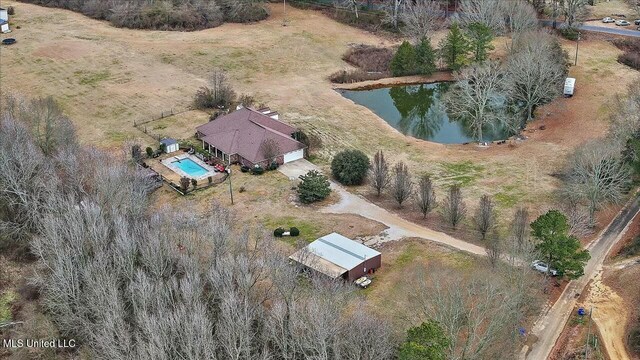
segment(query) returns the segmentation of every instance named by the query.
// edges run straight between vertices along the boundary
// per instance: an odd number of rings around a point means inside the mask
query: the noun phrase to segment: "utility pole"
[[[229,187],[231,203],[232,205],[234,204],[233,195],[231,179],[231,168],[229,167],[228,166],[226,170],[228,174]]]
[[[287,25],[286,20],[286,0],[283,0],[283,13],[284,13],[282,26],[286,26]]]
[[[577,65],[578,58],[579,42],[581,38],[581,34],[582,33],[578,32],[578,35],[576,43],[576,50],[575,61],[574,66]]]
[[[585,350],[585,360],[588,359],[589,353],[589,339],[590,337],[592,317],[593,307],[590,308],[589,316],[589,320],[587,336]]]

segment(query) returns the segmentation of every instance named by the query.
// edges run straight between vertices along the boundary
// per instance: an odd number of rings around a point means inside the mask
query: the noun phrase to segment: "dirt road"
[[[460,250],[477,255],[485,256],[486,252],[484,248],[454,238],[446,234],[429,229],[406,220],[372,203],[360,196],[351,193],[335,182],[331,182],[332,189],[340,195],[340,201],[334,204],[321,209],[321,212],[327,213],[348,214],[356,214],[372,220],[377,221],[389,227],[385,232],[385,236],[380,238],[380,242],[396,240],[407,237],[414,237],[426,239],[435,242]],[[282,165],[278,170],[290,178],[295,179],[311,170],[316,170],[321,171],[318,167],[306,160],[297,160],[297,161]]]
[[[589,290],[589,295],[584,304],[580,304],[586,309],[593,309],[592,318],[597,326],[601,335],[602,343],[610,359],[623,360],[630,360],[630,357],[626,350],[624,342],[625,334],[625,328],[630,311],[621,296],[608,286],[602,282],[602,271],[599,271],[596,275],[591,284]]]
[[[534,360],[547,359],[563,329],[576,303],[576,295],[583,291],[588,283],[602,268],[603,261],[611,248],[622,236],[633,219],[640,210],[640,198],[637,198],[622,210],[596,240],[587,247],[592,257],[585,267],[585,275],[578,279],[570,282],[563,293],[553,306],[537,321],[531,333],[539,339],[532,345],[530,352],[527,346],[523,349],[521,359],[529,359]]]

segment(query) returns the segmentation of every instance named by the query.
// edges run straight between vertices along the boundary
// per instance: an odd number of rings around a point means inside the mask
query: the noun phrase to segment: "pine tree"
[[[424,75],[432,75],[436,70],[436,66],[435,62],[436,56],[435,52],[428,38],[423,37],[417,45],[415,49],[416,55],[416,70],[419,74]]]
[[[412,75],[416,73],[417,60],[416,57],[416,50],[408,41],[404,41],[400,46],[397,51],[392,60],[390,65],[393,76],[403,76]]]
[[[470,23],[467,29],[466,34],[469,42],[474,61],[479,62],[485,61],[487,58],[489,50],[493,50],[494,48],[491,44],[491,42],[494,38],[492,31],[488,26],[478,22]]]
[[[470,50],[469,42],[464,35],[456,22],[451,27],[449,32],[445,39],[442,40],[440,44],[440,55],[450,69],[456,71],[463,67],[468,61],[467,56]]]

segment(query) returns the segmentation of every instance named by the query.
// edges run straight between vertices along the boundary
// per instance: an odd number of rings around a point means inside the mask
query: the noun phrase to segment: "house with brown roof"
[[[295,139],[298,129],[278,120],[278,114],[267,109],[256,110],[248,108],[241,108],[235,111],[217,118],[203,125],[197,127],[197,136],[202,142],[203,148],[227,163],[238,163],[251,167],[255,165],[268,166],[270,161],[274,160],[281,164],[287,163],[304,157],[304,153],[307,146]]]

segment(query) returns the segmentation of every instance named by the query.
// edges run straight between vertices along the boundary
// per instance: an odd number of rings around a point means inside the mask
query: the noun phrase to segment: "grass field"
[[[283,119],[321,138],[323,146],[315,161],[326,165],[333,153],[345,148],[359,148],[371,155],[380,148],[393,155],[391,161],[406,160],[415,174],[433,173],[438,185],[445,186],[453,182],[462,184],[473,202],[483,193],[494,194],[501,208],[508,209],[522,201],[535,208],[544,208],[558,182],[552,175],[563,164],[563,156],[575,146],[593,137],[603,135],[607,126],[608,102],[638,75],[614,61],[619,51],[605,41],[581,41],[579,64],[570,71],[578,80],[576,96],[569,100],[561,99],[539,110],[538,120],[531,125],[530,140],[513,147],[504,146],[481,149],[471,146],[445,146],[404,137],[368,110],[342,97],[325,78],[336,70],[348,67],[340,58],[350,44],[390,45],[391,40],[337,23],[318,12],[292,9],[287,13],[288,26],[282,27],[282,7],[272,6],[272,15],[268,20],[253,24],[226,24],[218,28],[188,33],[120,29],[69,11],[45,8],[7,1],[17,9],[12,21],[21,27],[11,34],[18,40],[18,45],[3,49],[0,79],[3,85],[1,92],[15,92],[30,96],[54,95],[77,125],[82,141],[105,148],[116,148],[126,139],[137,138],[145,145],[153,143],[153,139],[133,127],[133,122],[157,117],[163,111],[188,106],[196,89],[204,84],[210,71],[215,67],[226,69],[238,93],[247,93],[281,113]],[[191,137],[195,126],[206,121],[206,114],[193,111],[146,124],[149,132],[181,138]],[[503,53],[508,39],[500,38],[495,41],[497,55]],[[604,82],[617,85],[604,91],[600,87]],[[566,41],[566,48],[572,56],[574,43]],[[543,122],[548,131],[534,131]]]

